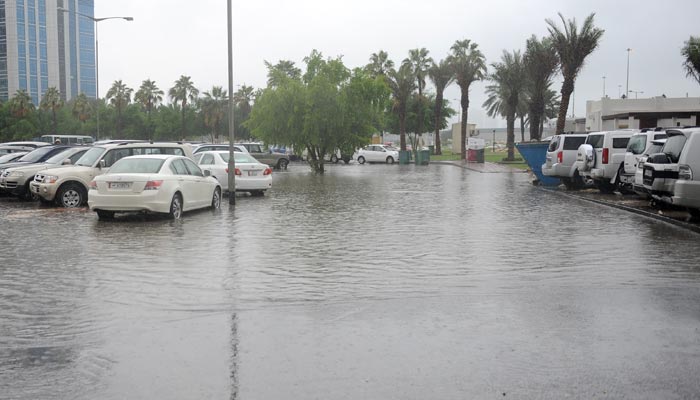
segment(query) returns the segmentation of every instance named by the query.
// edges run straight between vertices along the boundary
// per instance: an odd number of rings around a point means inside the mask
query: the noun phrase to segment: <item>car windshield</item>
[[[81,158],[76,161],[75,166],[87,166],[92,167],[97,160],[102,154],[106,150],[101,147],[93,147],[84,154]]]
[[[11,153],[9,154],[0,156],[0,164],[9,162],[14,160],[20,157],[24,154],[27,154],[25,153],[15,153]]]
[[[48,146],[46,147],[42,147],[32,151],[21,158],[17,161],[24,162],[39,162],[43,160],[49,154],[54,151],[56,147]]]
[[[258,163],[258,161],[253,157],[248,154],[244,153],[234,153],[234,159],[236,163]],[[224,162],[228,163],[229,161],[229,154],[227,153],[219,153],[224,161]]]
[[[643,134],[644,135],[636,135],[630,138],[629,143],[628,141],[627,151],[635,155],[643,153],[646,145],[647,135]]]
[[[63,160],[67,158],[67,155],[70,149],[68,148],[47,159],[45,162],[51,164],[60,164]]]
[[[675,135],[668,138],[664,146],[662,151],[670,158],[672,163],[678,163],[679,158],[687,139],[685,135],[679,134],[681,135]]]
[[[151,173],[149,174],[157,173],[161,168],[165,160],[161,158],[123,158],[116,162],[110,169],[109,174],[122,173]]]

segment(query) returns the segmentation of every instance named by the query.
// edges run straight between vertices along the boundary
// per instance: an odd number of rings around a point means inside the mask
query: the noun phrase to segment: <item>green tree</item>
[[[24,90],[18,90],[9,102],[9,108],[12,115],[17,118],[21,119],[26,117],[33,113],[35,109],[31,96]]]
[[[564,27],[559,28],[551,18],[546,20],[553,46],[559,57],[559,64],[564,80],[561,89],[561,102],[558,115],[556,133],[560,134],[564,132],[567,112],[571,95],[575,87],[575,80],[582,68],[586,59],[598,46],[605,30],[597,28],[593,25],[595,12],[588,16],[579,30],[575,19],[566,21],[561,13],[558,13]]]
[[[377,53],[372,53],[370,57],[370,63],[364,68],[370,75],[374,77],[387,74],[387,72],[394,68],[394,62],[389,59],[387,52],[381,50]]]
[[[267,61],[263,61],[268,70],[268,82],[267,80],[268,87],[273,86],[278,86],[288,79],[297,80],[301,78],[301,69],[297,68],[294,62],[287,60],[280,60],[277,64],[273,65]]]
[[[204,97],[201,101],[201,109],[203,116],[204,125],[210,130],[213,143],[219,143],[219,135],[223,129],[222,128],[222,124],[227,115],[228,97],[227,92],[220,86],[214,86],[210,92],[204,92]]]
[[[700,84],[700,37],[690,36],[689,40],[684,42],[684,45],[681,50],[681,54],[684,58],[683,67],[686,73],[686,76],[692,78]]]
[[[539,40],[533,35],[526,43],[526,49],[523,61],[528,84],[526,88],[528,103],[528,113],[530,124],[530,136],[531,140],[541,140],[541,135],[540,128],[543,122],[545,111],[545,101],[551,86],[553,76],[557,72],[559,64],[559,58],[552,44],[551,38],[545,38]]]
[[[253,107],[253,103],[257,95],[257,91],[252,86],[248,86],[244,84],[234,93],[234,117],[236,138],[245,139],[251,138],[249,130],[245,124],[249,117]]]
[[[458,40],[452,45],[450,55],[447,60],[452,66],[455,76],[455,80],[461,91],[460,102],[462,119],[461,124],[461,159],[466,159],[467,123],[468,119],[469,95],[469,90],[472,83],[484,79],[487,72],[485,58],[481,51],[478,49],[478,45],[468,39]]]
[[[72,102],[71,112],[74,117],[80,121],[81,125],[84,125],[87,120],[91,117],[92,113],[92,107],[89,100],[85,94],[81,92]]]
[[[57,122],[57,112],[63,107],[64,103],[58,90],[54,87],[49,87],[44,94],[40,104],[40,108],[45,111],[50,112],[52,118],[51,131],[52,135],[57,133],[58,120]]]
[[[488,77],[494,84],[487,86],[487,99],[483,106],[487,109],[487,113],[492,116],[501,115],[506,118],[507,126],[507,147],[508,151],[507,160],[511,161],[514,160],[514,125],[517,113],[525,87],[525,72],[520,51],[515,51],[511,52],[504,51],[500,62],[491,64],[494,72]]]
[[[117,138],[121,138],[123,126],[122,115],[127,106],[131,103],[131,94],[133,93],[133,89],[128,87],[121,80],[117,80],[112,85],[106,94],[106,98],[116,111],[116,119],[115,130]]]
[[[417,107],[417,124],[416,129],[414,132],[417,136],[421,136],[423,133],[424,122],[423,118],[424,112],[425,98],[423,94],[423,89],[426,84],[425,78],[428,70],[433,62],[432,58],[428,57],[429,51],[425,48],[418,49],[413,49],[409,50],[409,57],[402,62],[411,66],[411,69],[416,80],[418,92],[417,97],[418,106]],[[414,143],[412,147],[414,152],[418,150]],[[413,137],[417,140],[416,136]]]
[[[306,149],[311,168],[318,173],[324,173],[324,157],[337,149],[360,146],[367,143],[372,133],[376,131],[376,123],[380,118],[386,104],[386,86],[379,80],[373,78],[359,69],[351,72],[343,63],[340,57],[332,59],[324,59],[321,53],[314,51],[304,61],[308,69],[303,77],[290,77],[269,83],[267,88],[257,97],[247,124],[253,135],[269,144],[291,145],[297,150]],[[267,62],[268,69],[275,68]]]
[[[174,87],[169,90],[169,96],[175,103],[180,102],[181,120],[181,139],[186,138],[186,113],[188,101],[191,104],[195,103],[199,94],[199,90],[194,85],[189,76],[182,75],[175,83]]]
[[[386,75],[386,81],[392,94],[392,110],[398,117],[399,123],[400,149],[406,152],[406,122],[408,109],[408,105],[415,87],[415,81],[413,72],[410,64],[403,63],[398,70],[391,68]]]
[[[443,108],[444,98],[444,91],[450,84],[454,82],[454,75],[452,67],[447,60],[442,60],[438,63],[432,63],[431,67],[427,70],[428,75],[436,89],[436,96],[434,118],[435,140],[435,155],[442,155],[440,136],[441,123],[443,116],[441,112]]]
[[[164,93],[156,84],[155,81],[148,79],[143,81],[139,89],[134,96],[134,100],[139,103],[144,111],[146,112],[147,122],[148,139],[151,140],[155,129],[152,125],[152,120],[151,115],[153,110],[162,102]]]

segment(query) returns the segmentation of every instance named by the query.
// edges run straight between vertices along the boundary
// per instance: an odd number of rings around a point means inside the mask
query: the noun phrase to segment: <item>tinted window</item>
[[[46,160],[47,163],[54,164],[60,164],[63,160],[67,158],[67,155],[70,149],[67,148],[57,153],[51,157]]]
[[[47,159],[59,151],[62,151],[66,148],[61,148],[57,149],[57,148],[50,146],[43,147],[32,151],[18,160],[24,162],[41,162]]]
[[[93,166],[94,164],[99,158],[106,149],[99,147],[94,147],[90,149],[77,161],[75,165],[88,166]]]
[[[183,160],[190,175],[197,176],[204,176],[200,168],[192,161],[188,159],[183,159]]]
[[[560,136],[554,136],[550,141],[548,148],[548,152],[553,152],[557,150],[559,146],[560,140],[561,140]]]
[[[650,144],[649,148],[645,151],[645,154],[649,155],[650,154],[654,154],[659,153],[662,151],[663,145],[659,144]]]
[[[132,155],[132,149],[126,148],[122,148],[118,149],[114,149],[107,152],[103,158],[105,162],[105,167],[109,168],[117,161],[124,157]]]
[[[214,159],[213,155],[209,154],[207,154],[203,156],[200,163],[198,164],[206,165],[210,165],[214,164]]]
[[[604,135],[592,135],[592,134],[587,137],[586,142],[586,143],[591,145],[594,148],[601,148],[603,147]]]
[[[675,135],[668,138],[667,141],[662,149],[663,153],[667,154],[673,163],[677,163],[679,159],[681,153],[686,142],[686,137],[683,135]]]
[[[576,150],[580,147],[579,146],[585,143],[586,137],[564,137],[564,143],[563,150]]]
[[[199,163],[200,159],[201,161],[202,154],[200,153],[198,153],[194,155],[194,158],[195,162]]]
[[[627,147],[627,151],[632,153],[636,155],[643,153],[646,145],[647,135],[636,135],[631,138],[630,139]]]
[[[177,159],[172,162],[170,166],[171,170],[177,175],[189,175],[189,174],[185,165],[183,159]]]
[[[618,149],[626,149],[629,142],[630,138],[613,138],[613,148]]]
[[[667,138],[667,136],[664,132],[663,134],[654,134],[654,135],[653,139],[655,140]]]

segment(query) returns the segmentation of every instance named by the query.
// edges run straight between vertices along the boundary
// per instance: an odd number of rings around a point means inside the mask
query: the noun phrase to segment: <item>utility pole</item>
[[[229,150],[228,173],[229,205],[235,205],[235,165],[234,144],[235,140],[234,129],[234,119],[233,72],[233,51],[232,28],[232,0],[228,0],[227,3],[228,40],[228,79],[229,101],[229,116],[228,120],[229,124]]]
[[[606,76],[604,76],[602,77],[603,81],[603,98],[607,97],[606,96],[606,89],[605,82]]]
[[[630,56],[631,48],[627,48],[627,68],[626,87],[626,98],[629,98],[629,72]]]

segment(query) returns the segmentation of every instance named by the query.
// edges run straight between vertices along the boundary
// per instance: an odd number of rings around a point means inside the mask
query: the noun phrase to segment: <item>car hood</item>
[[[60,165],[56,164],[40,163],[33,163],[28,165],[23,165],[15,167],[11,167],[12,171],[39,171],[48,169],[52,168],[56,168],[67,167]]]
[[[93,174],[96,169],[92,167],[69,165],[71,166],[56,166],[45,170],[42,174],[49,175],[56,175],[63,176],[73,174],[81,174],[85,173],[89,174]]]
[[[0,170],[8,169],[9,168],[20,167],[37,165],[37,163],[21,162],[10,162],[12,163],[1,164],[0,166]]]

